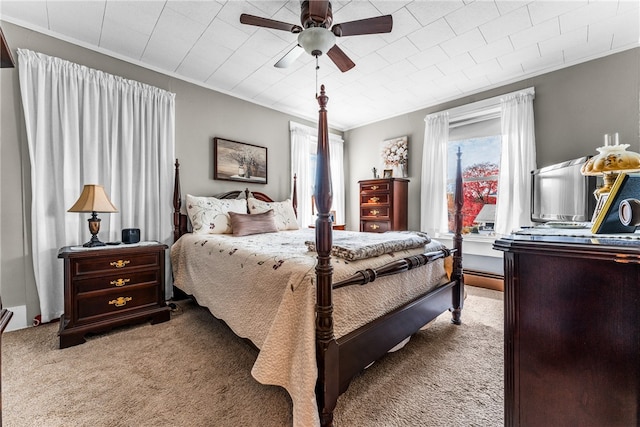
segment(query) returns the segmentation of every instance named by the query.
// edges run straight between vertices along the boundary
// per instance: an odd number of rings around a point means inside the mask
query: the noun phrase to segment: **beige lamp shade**
[[[84,186],[83,191],[76,202],[67,212],[118,212],[117,208],[113,205],[106,194],[102,185],[90,184]]]

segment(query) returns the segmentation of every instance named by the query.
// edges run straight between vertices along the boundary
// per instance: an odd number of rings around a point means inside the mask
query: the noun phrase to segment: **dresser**
[[[388,178],[384,179],[359,180],[360,231],[375,232],[383,232],[390,231],[407,230],[408,224],[408,186],[409,180],[398,178]]]
[[[504,308],[504,338],[505,426],[640,426],[640,240],[515,235],[495,241],[493,248],[504,252],[505,281]]]
[[[65,247],[60,250],[58,256],[64,260],[64,314],[61,318],[59,327],[60,349],[84,343],[86,333],[106,331],[114,327],[150,320],[153,324],[170,320],[170,309],[165,302],[164,286],[166,245],[153,242],[142,242],[139,244],[87,249],[80,247]]]

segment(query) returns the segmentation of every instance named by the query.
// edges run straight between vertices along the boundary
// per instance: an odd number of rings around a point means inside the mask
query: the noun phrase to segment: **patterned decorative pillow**
[[[263,213],[271,209],[273,209],[275,216],[275,221],[279,231],[286,230],[295,230],[299,228],[291,200],[289,199],[282,202],[265,202],[251,197],[247,199],[248,208],[251,214]]]
[[[229,212],[234,236],[243,236],[255,234],[269,233],[278,231],[275,221],[275,215],[273,210],[269,210],[260,214],[242,214],[233,212]]]
[[[247,213],[246,201],[243,199],[219,199],[212,197],[197,197],[188,194],[186,197],[186,210],[192,225],[192,232],[198,234],[228,234],[232,233],[232,228],[228,212]]]

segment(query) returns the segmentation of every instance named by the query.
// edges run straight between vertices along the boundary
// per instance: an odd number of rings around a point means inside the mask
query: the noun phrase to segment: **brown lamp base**
[[[83,247],[90,247],[105,246],[106,244],[100,241],[97,236],[99,232],[100,226],[100,222],[101,220],[97,217],[97,213],[94,211],[92,214],[91,218],[88,219],[89,227],[92,237],[88,242],[83,245]]]

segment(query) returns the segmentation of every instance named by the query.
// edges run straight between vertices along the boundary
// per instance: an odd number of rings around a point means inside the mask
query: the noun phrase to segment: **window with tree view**
[[[464,204],[463,211],[463,234],[469,233],[489,235],[494,234],[499,169],[501,150],[501,134],[457,140],[450,140],[448,145],[447,186],[447,200],[448,222],[449,231],[453,233],[454,221],[454,197],[456,164],[457,158],[456,153],[459,146],[463,154],[462,159],[463,191]]]

